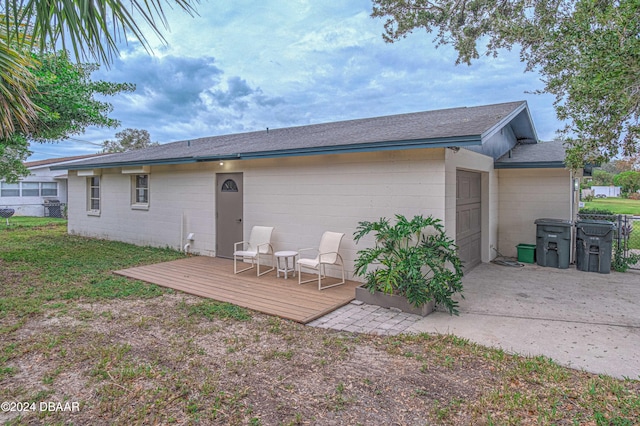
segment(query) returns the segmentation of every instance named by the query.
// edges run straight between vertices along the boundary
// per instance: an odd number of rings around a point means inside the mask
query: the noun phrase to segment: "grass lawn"
[[[585,202],[585,208],[594,209],[604,209],[612,211],[615,214],[623,214],[640,216],[640,200],[635,200],[613,197],[606,198],[595,198],[590,202]]]
[[[42,226],[62,224],[66,224],[66,219],[55,218],[47,217],[36,217],[18,216],[14,216],[9,219],[9,228],[7,228],[7,222],[5,218],[0,218],[0,230],[19,228]]]
[[[39,223],[13,218],[11,227],[0,225],[0,401],[26,402],[22,412],[0,411],[0,422],[11,425],[42,424],[142,425],[163,424],[297,425],[308,424],[556,424],[633,425],[640,416],[640,382],[595,375],[564,368],[543,357],[524,358],[474,344],[451,335],[407,335],[388,337],[349,333],[310,327],[112,275],[111,270],[180,258],[182,253],[67,235],[65,221]],[[43,403],[78,403],[75,412],[38,410]]]

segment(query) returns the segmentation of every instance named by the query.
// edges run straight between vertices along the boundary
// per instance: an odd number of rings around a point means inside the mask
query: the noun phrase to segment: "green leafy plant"
[[[640,254],[630,253],[625,254],[624,249],[615,245],[614,249],[614,253],[611,267],[618,272],[625,272],[633,265],[640,262]]]
[[[396,224],[391,224],[389,219],[383,218],[376,222],[360,221],[354,236],[356,243],[372,232],[375,238],[375,246],[358,251],[358,256],[355,262],[355,274],[367,278],[364,287],[373,293],[376,291],[403,296],[414,306],[419,307],[433,300],[437,306],[444,305],[450,313],[458,315],[458,302],[452,298],[455,293],[462,293],[462,262],[457,254],[457,246],[445,233],[441,221],[430,216],[426,218],[420,215],[416,216],[411,220],[402,215],[396,215]]]

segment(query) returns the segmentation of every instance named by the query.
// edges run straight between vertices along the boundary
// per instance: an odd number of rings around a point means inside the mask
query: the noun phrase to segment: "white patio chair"
[[[241,241],[234,244],[234,275],[251,269],[253,269],[257,263],[257,277],[272,271],[275,269],[274,252],[271,243],[271,237],[274,227],[254,226],[251,231],[250,237],[248,241]],[[268,255],[271,259],[271,268],[262,272],[260,270],[261,258]],[[251,258],[251,266],[238,271],[238,260],[244,261]]]
[[[298,250],[301,258],[297,261],[299,284],[315,281],[317,279],[302,280],[302,268],[310,269],[317,273],[318,289],[320,290],[340,285],[345,283],[345,276],[343,260],[340,254],[338,253],[344,233],[339,233],[327,231],[323,235],[318,249],[310,248],[302,249]],[[326,278],[326,274],[325,269],[326,265],[340,265],[342,273],[342,280],[337,283],[325,286],[322,286],[322,279]],[[318,255],[314,258],[303,258],[302,256],[304,251],[317,251]]]

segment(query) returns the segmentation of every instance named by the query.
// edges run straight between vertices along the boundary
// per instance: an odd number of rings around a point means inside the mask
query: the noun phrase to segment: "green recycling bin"
[[[605,274],[610,273],[611,267],[613,237],[617,226],[612,222],[601,220],[581,220],[576,222],[576,268],[581,271],[592,272],[597,272]]]
[[[536,257],[538,265],[546,267],[553,267],[561,269],[568,269],[570,261],[572,221],[560,219],[541,218],[534,221],[537,226],[536,241]]]
[[[536,245],[532,244],[520,244],[516,246],[517,250],[517,258],[518,262],[528,263],[532,264],[535,263],[535,255]]]

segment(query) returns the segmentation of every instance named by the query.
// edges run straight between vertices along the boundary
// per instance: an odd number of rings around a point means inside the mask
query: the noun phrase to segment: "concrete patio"
[[[501,348],[507,352],[525,355],[544,355],[565,366],[598,374],[606,374],[620,378],[640,379],[640,271],[604,274],[580,272],[573,267],[566,269],[546,268],[528,264],[521,268],[482,264],[471,271],[464,279],[464,300],[460,300],[460,316],[452,316],[444,312],[435,312],[425,318],[374,306],[351,303],[310,323],[311,326],[347,331],[391,335],[402,333],[434,333],[453,334],[486,346]]]
[[[427,332],[450,333],[487,346],[498,347],[512,353],[527,355],[544,355],[563,365],[595,373],[602,373],[621,378],[640,379],[640,271],[634,270],[624,273],[599,274],[579,271],[572,267],[564,270],[530,265],[519,268],[482,264],[469,273],[464,279],[465,299],[460,301],[460,316],[456,317],[443,312],[436,312],[410,326],[405,332]]]

